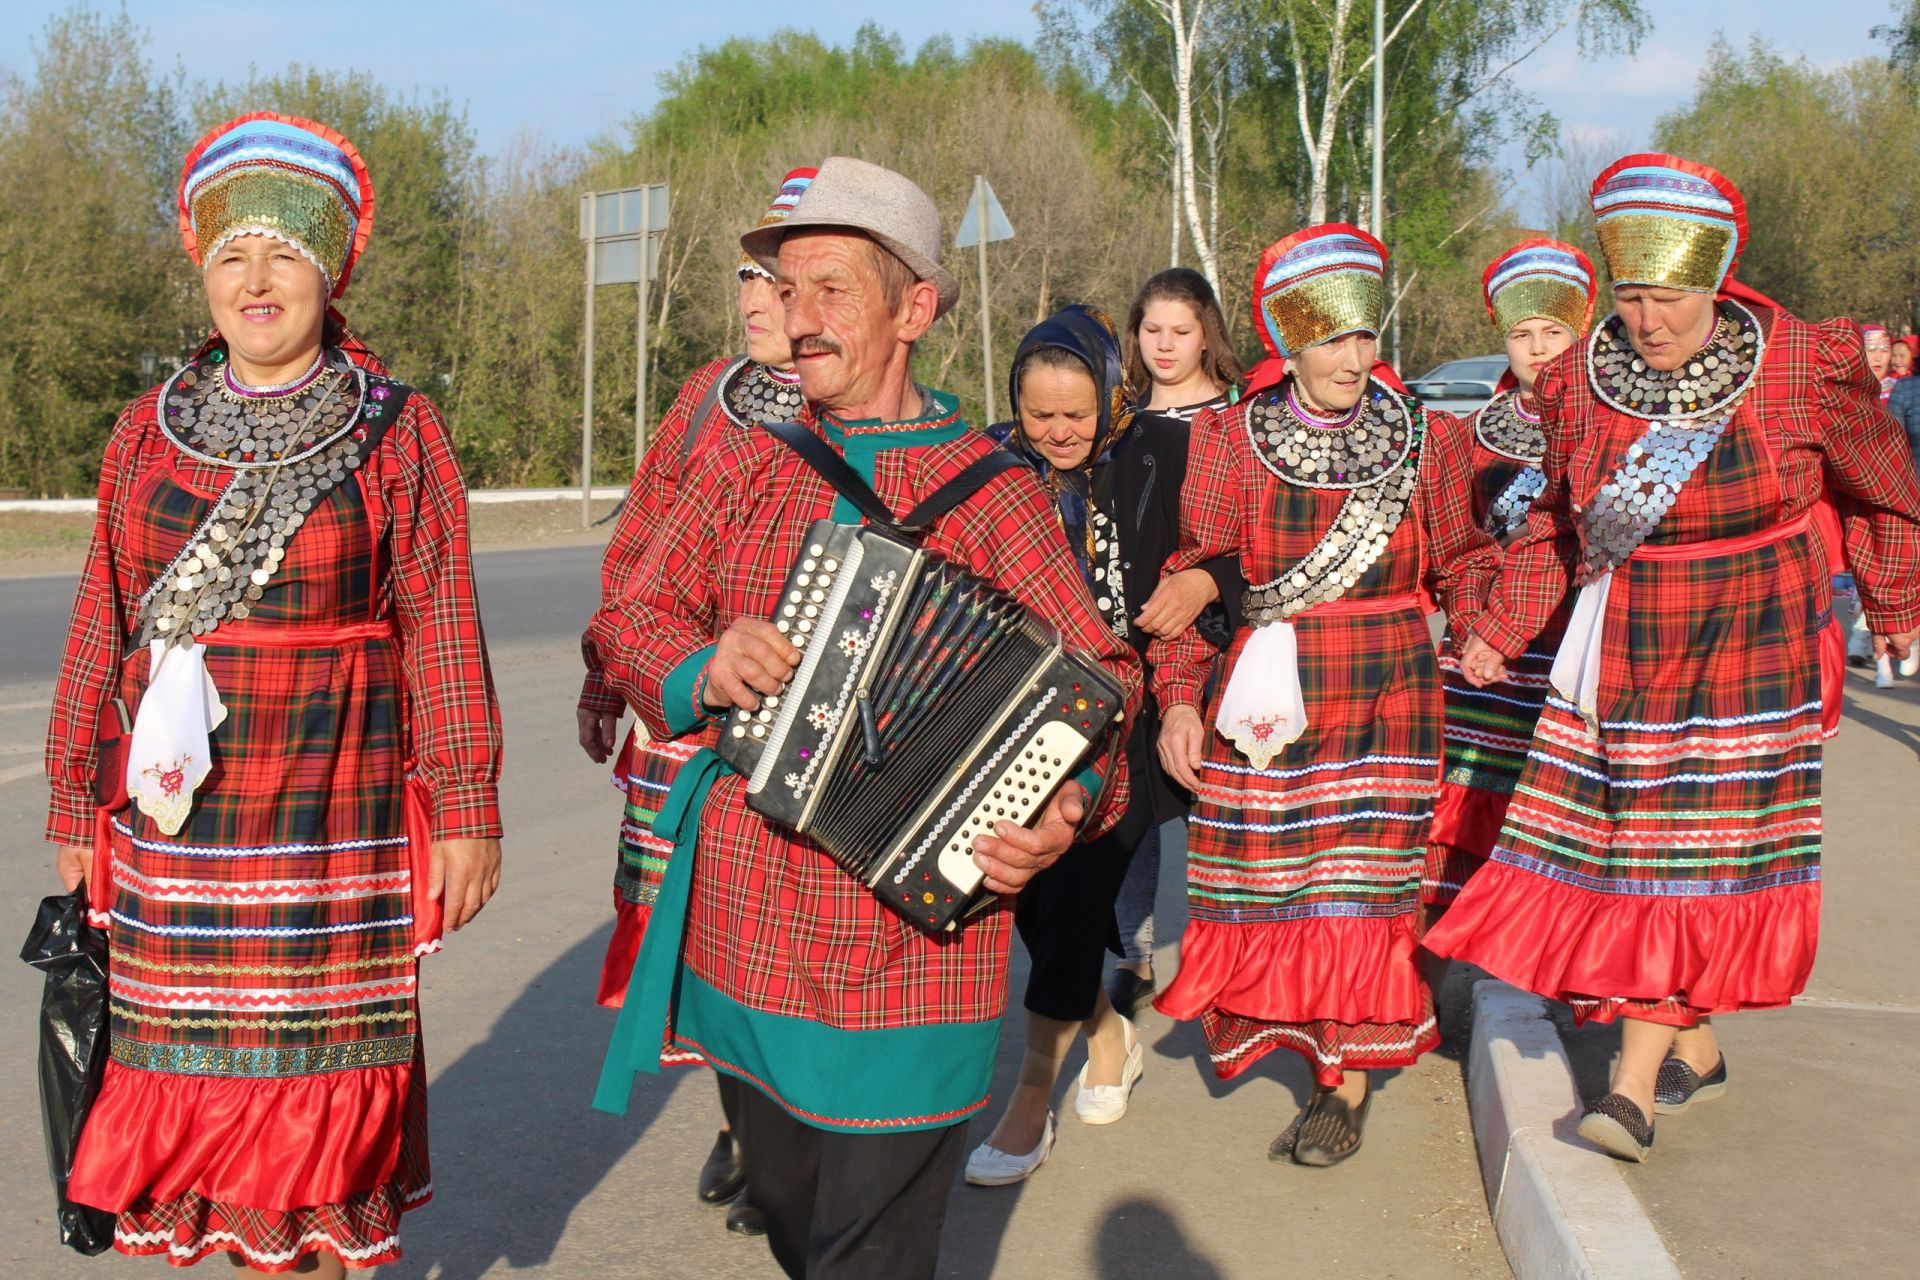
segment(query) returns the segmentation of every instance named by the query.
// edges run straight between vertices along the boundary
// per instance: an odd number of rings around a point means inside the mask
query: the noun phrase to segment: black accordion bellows
[[[1062,782],[1080,770],[1121,715],[1124,692],[1103,669],[1064,649],[1059,634],[1007,595],[892,530],[820,521],[810,527],[804,547],[783,588],[775,622],[803,654],[788,687],[753,712],[735,711],[728,718],[718,751],[748,778],[748,806],[811,837],[917,927],[934,935],[952,929],[985,894],[972,855],[972,839],[1004,819],[1028,825]]]

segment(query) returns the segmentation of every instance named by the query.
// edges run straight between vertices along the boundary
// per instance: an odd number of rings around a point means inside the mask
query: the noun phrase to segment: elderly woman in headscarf
[[[1064,533],[1107,626],[1144,655],[1150,637],[1141,620],[1178,633],[1206,612],[1216,643],[1223,640],[1245,584],[1233,556],[1215,557],[1172,583],[1160,571],[1177,542],[1180,493],[1186,470],[1188,425],[1172,417],[1136,415],[1125,384],[1121,345],[1108,317],[1089,306],[1069,306],[1030,330],[1016,351],[1008,382],[1015,420],[989,428],[989,433],[1030,462],[1055,502]],[[1056,1079],[1077,1034],[1086,1034],[1089,1055],[1075,1094],[1075,1114],[1086,1124],[1109,1124],[1124,1117],[1145,1056],[1134,1025],[1112,1007],[1100,981],[1106,953],[1122,954],[1113,906],[1143,833],[1181,812],[1183,805],[1153,756],[1159,716],[1148,698],[1127,739],[1131,799],[1118,825],[1097,840],[1076,846],[1015,898],[1016,925],[1033,961],[1026,994],[1027,1042],[1020,1079],[997,1128],[969,1159],[965,1178],[976,1185],[1004,1185],[1024,1180],[1047,1158],[1056,1135],[1049,1100]]]
[[[1222,687],[1208,695],[1214,653],[1192,630],[1150,646],[1154,693],[1164,711],[1158,752],[1171,773],[1194,792],[1188,855],[1189,919],[1179,973],[1155,1006],[1176,1019],[1200,1018],[1217,1076],[1230,1080],[1275,1048],[1304,1056],[1315,1086],[1305,1109],[1269,1146],[1270,1159],[1326,1167],[1358,1151],[1370,1102],[1369,1071],[1411,1065],[1440,1039],[1416,958],[1418,893],[1441,758],[1441,698],[1423,591],[1444,596],[1457,625],[1473,617],[1476,591],[1455,588],[1485,579],[1499,552],[1470,516],[1438,509],[1469,504],[1471,462],[1458,429],[1426,435],[1428,415],[1374,356],[1384,311],[1386,248],[1370,234],[1343,223],[1304,228],[1263,252],[1253,284],[1254,317],[1272,357],[1254,370],[1246,396],[1225,413],[1203,414],[1195,425],[1172,574],[1219,555],[1237,555],[1248,582],[1245,617],[1225,656]]]
[[[1804,986],[1815,957],[1820,905],[1821,745],[1836,724],[1839,651],[1831,621],[1832,540],[1820,533],[1819,508],[1829,499],[1877,643],[1903,657],[1920,627],[1920,492],[1851,321],[1809,325],[1731,278],[1748,229],[1741,193],[1714,169],[1669,155],[1623,157],[1593,182],[1592,207],[1613,283],[1614,313],[1542,375],[1537,392],[1545,432],[1544,487],[1459,660],[1469,681],[1489,685],[1578,587],[1547,701],[1494,851],[1427,939],[1428,947],[1570,1006],[1577,1020],[1622,1021],[1621,1051],[1608,1093],[1591,1103],[1579,1132],[1620,1159],[1644,1161],[1653,1146],[1654,1118],[1725,1091],[1729,1074],[1709,1017],[1787,1004]]]
[[[340,134],[307,120],[256,112],[215,128],[187,156],[178,200],[182,239],[202,274],[214,332],[190,361],[123,411],[105,447],[96,521],[56,692],[47,749],[58,872],[69,889],[85,881],[95,921],[110,930],[111,1056],[74,1160],[71,1198],[116,1213],[115,1247],[185,1265],[224,1251],[243,1272],[335,1275],[396,1260],[400,1216],[430,1195],[416,961],[479,912],[499,881],[499,720],[470,576],[464,491],[447,426],[433,402],[390,376],[329,305],[342,295],[372,226],[373,188],[359,153]]]

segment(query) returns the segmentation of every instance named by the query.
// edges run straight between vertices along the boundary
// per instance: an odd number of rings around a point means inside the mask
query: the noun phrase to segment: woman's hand
[[[88,846],[58,846],[54,864],[55,870],[65,891],[71,892],[84,881],[90,880],[93,861],[93,850]]]
[[[607,762],[617,747],[616,737],[621,717],[618,713],[608,713],[576,708],[579,743],[588,756],[597,764]]]
[[[1914,652],[1916,644],[1920,642],[1920,628],[1902,633],[1880,633],[1873,636],[1875,657],[1888,656],[1898,660],[1905,660]]]
[[[1476,687],[1482,687],[1503,681],[1508,677],[1504,658],[1498,651],[1477,636],[1470,634],[1458,660],[1462,673],[1469,683]]]
[[[984,883],[989,890],[1003,894],[1017,894],[1042,870],[1056,862],[1069,848],[1088,810],[1089,796],[1079,783],[1069,780],[1056,792],[1031,830],[1009,821],[997,823],[995,833],[974,838],[974,861],[985,875]]]
[[[1157,748],[1162,766],[1171,777],[1190,793],[1199,789],[1198,769],[1203,758],[1206,731],[1198,712],[1190,706],[1176,705],[1164,710]]]
[[[1204,569],[1185,570],[1163,578],[1134,621],[1142,630],[1159,639],[1170,639],[1188,629],[1205,607],[1219,599],[1218,583]]]
[[[472,921],[497,890],[501,875],[501,852],[499,840],[494,838],[461,838],[435,841],[430,846],[429,898],[443,902],[443,923],[448,932],[458,931]]]

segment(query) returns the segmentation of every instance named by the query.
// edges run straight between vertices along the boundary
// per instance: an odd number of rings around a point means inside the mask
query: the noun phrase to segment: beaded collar
[[[1618,314],[1608,316],[1596,329],[1588,345],[1588,378],[1598,398],[1609,407],[1634,417],[1651,420],[1686,421],[1709,417],[1728,407],[1748,389],[1757,374],[1766,342],[1760,323],[1750,310],[1727,298],[1717,303],[1718,320],[1708,342],[1681,367],[1671,371],[1653,371],[1633,349]]]
[[[1481,445],[1497,455],[1526,464],[1538,464],[1544,455],[1545,436],[1540,417],[1530,415],[1521,407],[1519,390],[1514,390],[1496,397],[1475,415],[1475,435]]]
[[[1353,490],[1379,483],[1406,459],[1414,443],[1413,411],[1399,395],[1372,379],[1365,395],[1344,420],[1331,422],[1313,417],[1296,403],[1290,378],[1281,392],[1262,397],[1249,405],[1245,420],[1249,442],[1260,462],[1276,475],[1294,485],[1316,489]]]
[[[720,401],[728,417],[738,426],[749,427],[762,423],[791,421],[799,417],[805,401],[796,377],[748,359],[740,361],[737,367],[727,373]]]

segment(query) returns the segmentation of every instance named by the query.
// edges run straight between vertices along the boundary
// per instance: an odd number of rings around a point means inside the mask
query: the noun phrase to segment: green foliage
[[[1912,252],[1912,230],[1920,213],[1920,169],[1891,159],[1913,156],[1912,139],[1920,135],[1920,105],[1900,75],[1881,60],[1867,59],[1826,71],[1801,58],[1787,59],[1757,40],[1743,53],[1721,42],[1713,48],[1691,104],[1658,122],[1657,146],[1717,167],[1742,189],[1752,229],[1737,268],[1740,278],[1798,312],[1814,317],[1842,314],[1891,322],[1897,330],[1920,321],[1913,304],[1920,291],[1920,262]]]

